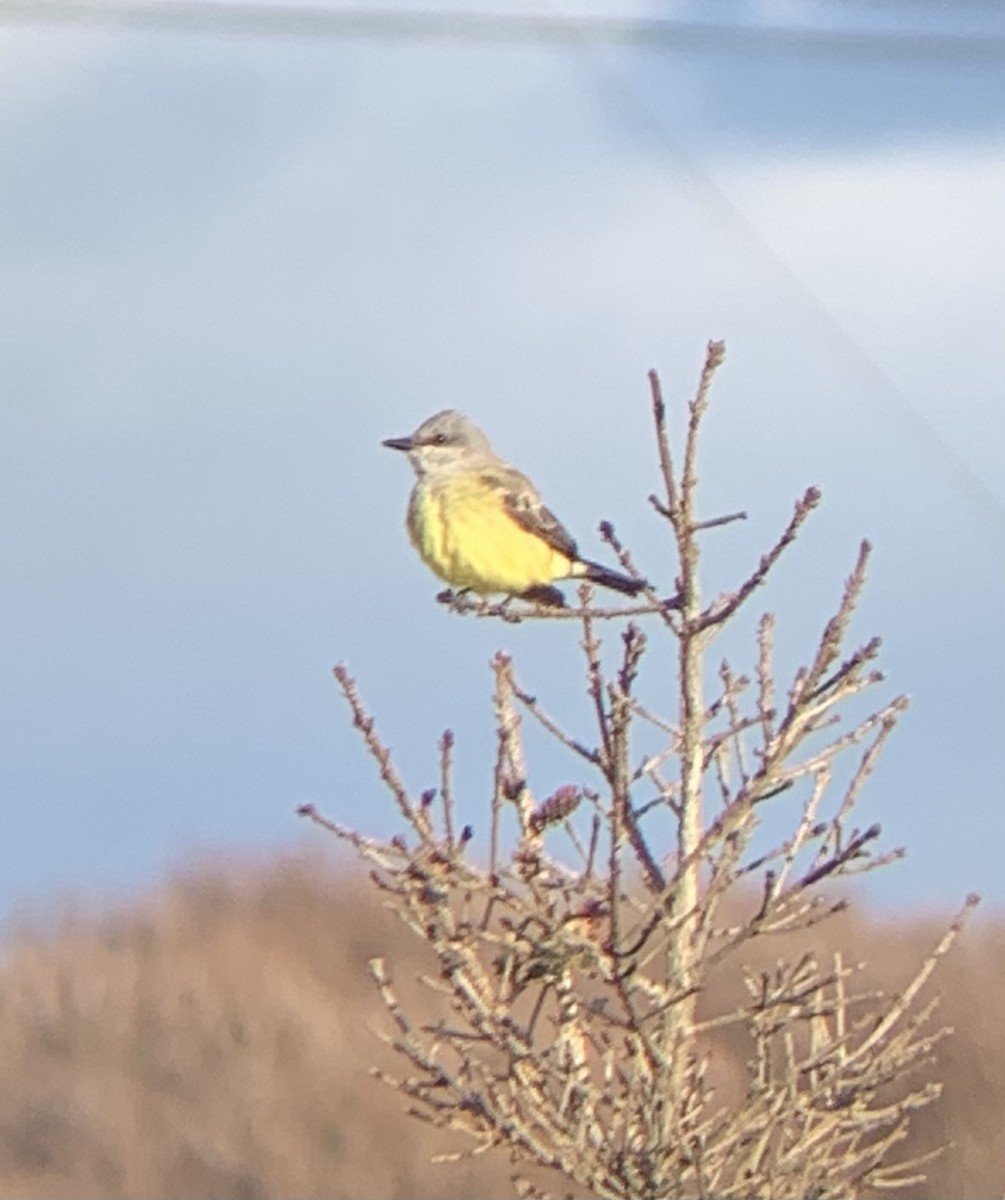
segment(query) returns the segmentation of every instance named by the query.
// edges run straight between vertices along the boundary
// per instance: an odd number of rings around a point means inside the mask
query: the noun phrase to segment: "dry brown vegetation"
[[[421,967],[422,946],[385,913],[361,881],[306,855],[255,868],[204,870],[173,883],[148,899],[102,915],[69,917],[11,939],[0,972],[0,1195],[8,1197],[285,1197],[490,1197],[511,1195],[509,1163],[491,1155],[458,1164],[431,1165],[430,1155],[457,1142],[407,1117],[401,1100],[366,1074],[373,1061],[389,1061],[370,1029],[387,1024],[367,972],[367,959],[379,952],[395,963],[402,979]],[[1005,1051],[1001,1036],[1001,997],[1005,992],[1005,919],[975,921],[961,938],[936,985],[944,998],[939,1014],[956,1032],[939,1046],[931,1077],[945,1081],[944,1099],[917,1114],[905,1153],[919,1152],[947,1139],[955,1143],[911,1199],[1000,1197],[1005,1181]],[[836,947],[867,962],[869,977],[892,991],[903,983],[945,929],[942,917],[875,922],[845,912],[819,928],[819,949]],[[749,1048],[725,1033],[713,1045],[713,1072],[723,1091],[742,1085]],[[708,1005],[722,1009],[733,984],[723,979]],[[783,949],[774,942],[759,951],[772,958]]]

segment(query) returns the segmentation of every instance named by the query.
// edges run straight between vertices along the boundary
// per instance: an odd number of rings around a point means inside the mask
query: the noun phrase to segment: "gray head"
[[[417,475],[465,469],[474,457],[493,456],[490,444],[482,431],[461,412],[454,410],[445,410],[428,418],[410,436],[385,439],[382,444],[386,447],[406,452]]]

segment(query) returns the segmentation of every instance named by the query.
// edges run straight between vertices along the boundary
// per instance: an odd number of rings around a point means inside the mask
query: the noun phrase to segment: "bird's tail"
[[[630,596],[636,595],[644,588],[648,586],[647,581],[633,578],[615,571],[595,562],[585,560],[578,563],[577,575],[599,585],[607,587]]]

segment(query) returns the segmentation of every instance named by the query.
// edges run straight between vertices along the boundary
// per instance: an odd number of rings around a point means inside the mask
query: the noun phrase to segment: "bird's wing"
[[[523,474],[511,467],[499,467],[486,472],[486,481],[499,490],[506,510],[516,523],[573,561],[578,561],[579,554],[576,542],[558,519],[542,502],[535,488]]]

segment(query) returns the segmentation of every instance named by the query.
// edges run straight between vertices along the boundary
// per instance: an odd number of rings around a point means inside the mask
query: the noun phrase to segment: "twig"
[[[744,511],[739,511],[714,518],[708,519],[696,522],[692,525],[692,529],[696,532],[718,527],[734,522],[748,519],[748,514]]]
[[[448,847],[451,852],[455,849],[453,814],[452,773],[452,752],[454,744],[454,736],[452,731],[447,728],[442,735],[440,744],[441,762],[441,774],[440,793],[443,810],[444,829]]]
[[[730,618],[758,587],[762,585],[770,571],[786,548],[793,542],[800,528],[821,499],[821,492],[816,487],[810,487],[796,504],[790,521],[770,551],[761,557],[758,567],[733,595],[717,602],[700,618],[700,629],[716,624],[721,624]]]
[[[660,466],[667,497],[667,506],[661,510],[668,518],[677,512],[679,500],[666,424],[666,408],[658,375],[655,370],[650,370],[648,376],[650,385]],[[650,498],[656,503],[655,497]]]
[[[359,696],[356,684],[343,664],[337,664],[333,673],[352,711],[354,727],[361,732],[368,749],[378,765],[381,778],[391,792],[404,818],[423,839],[427,836],[421,826],[421,822],[402,782],[392,762],[389,750],[381,741],[376,733],[373,719],[366,711]]]

